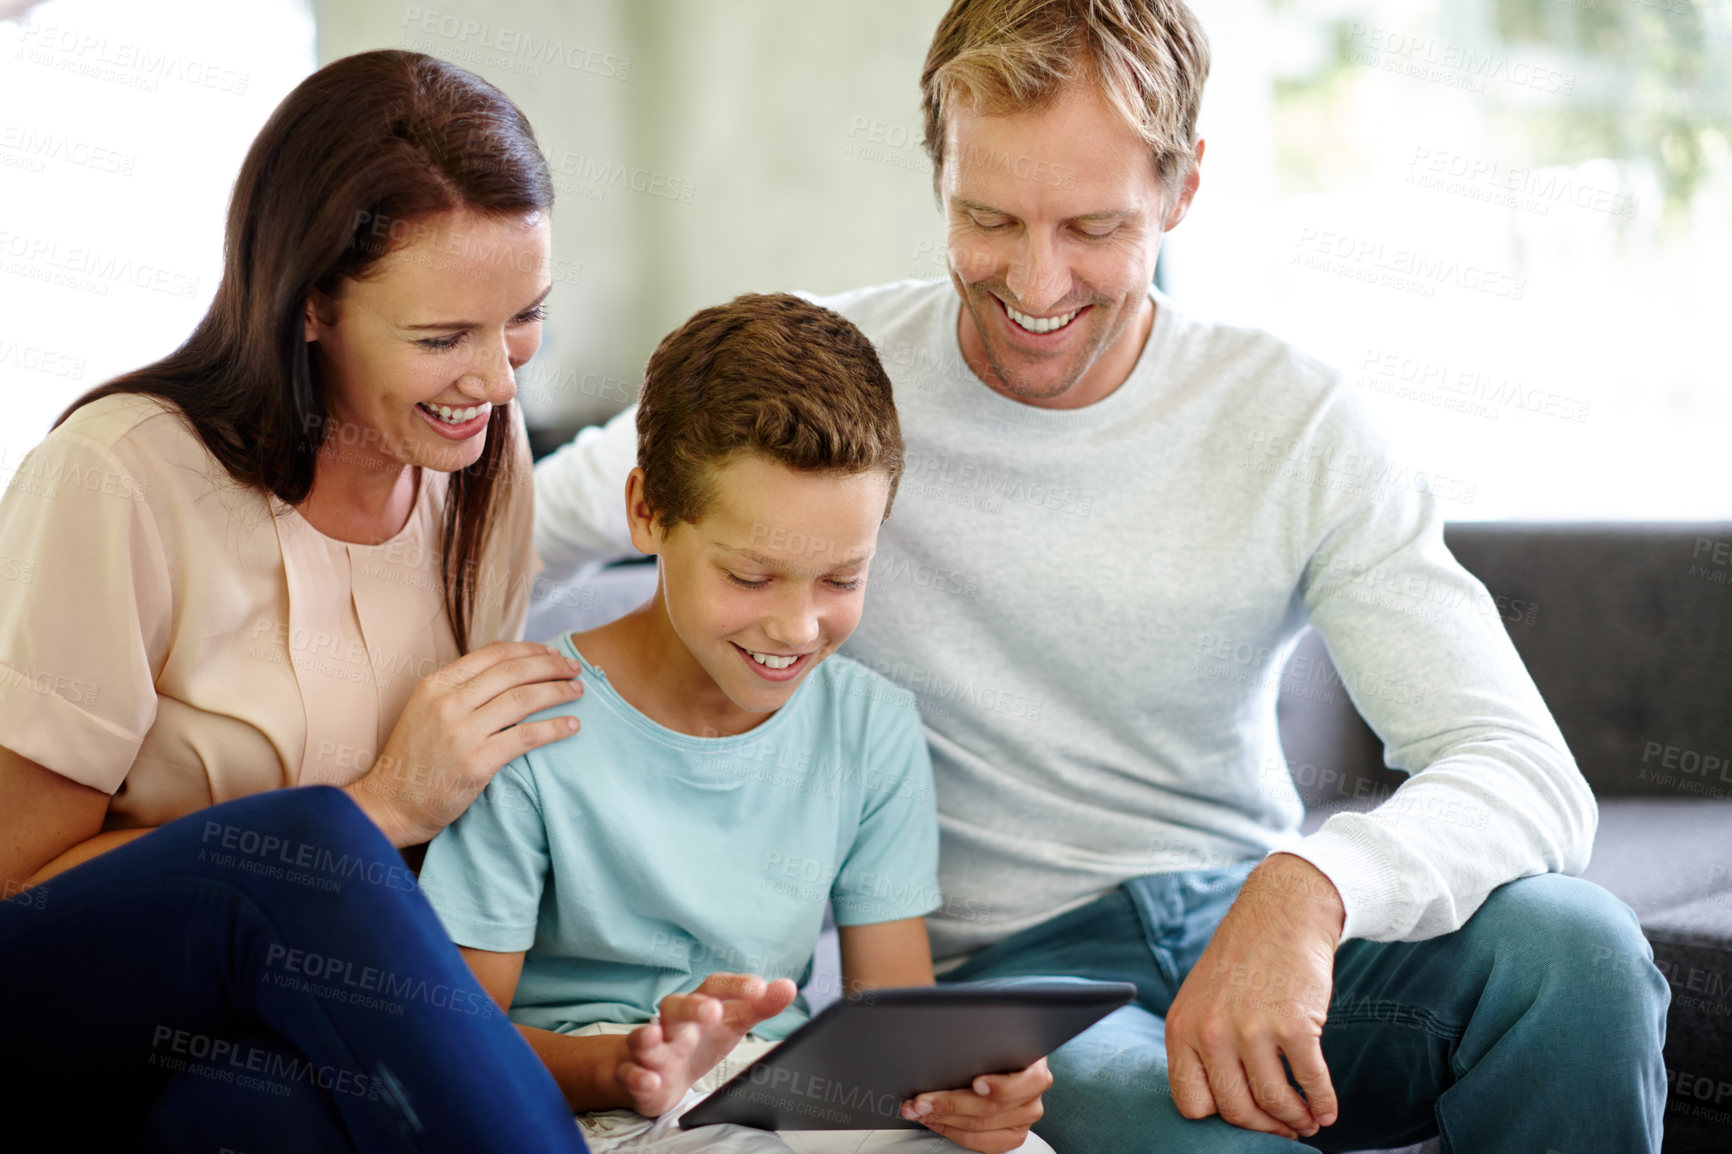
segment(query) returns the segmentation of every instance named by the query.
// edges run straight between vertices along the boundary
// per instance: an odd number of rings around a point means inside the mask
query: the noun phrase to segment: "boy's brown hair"
[[[637,418],[639,466],[645,470],[644,496],[663,529],[701,518],[713,495],[713,471],[737,453],[756,452],[796,470],[850,474],[882,469],[890,478],[887,517],[903,467],[904,449],[889,379],[868,339],[843,316],[789,294],[745,294],[724,305],[703,309],[661,341],[646,365]]]

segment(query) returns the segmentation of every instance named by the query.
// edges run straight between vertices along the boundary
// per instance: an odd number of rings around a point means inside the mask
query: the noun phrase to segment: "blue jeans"
[[[1334,991],[1321,1045],[1340,1103],[1339,1120],[1303,1143],[1237,1128],[1216,1117],[1193,1122],[1179,1115],[1168,1089],[1163,1017],[1252,866],[1243,867],[1140,877],[1087,905],[979,951],[945,981],[1060,976],[1134,982],[1139,998],[1059,1049],[1049,1059],[1056,1083],[1045,1097],[1046,1117],[1034,1129],[1058,1150],[1095,1154],[1344,1151],[1407,1145],[1441,1133],[1444,1149],[1462,1154],[1628,1154],[1659,1151],[1667,1088],[1661,1055],[1670,990],[1630,909],[1592,883],[1550,873],[1498,887],[1461,930],[1424,942],[1348,941],[1335,954]]]
[[[276,790],[200,810],[0,904],[0,1101],[8,1130],[60,1134],[69,1148],[236,1151],[583,1151],[585,1146],[559,1090],[535,1054],[475,981],[397,853],[346,795],[328,786]]]

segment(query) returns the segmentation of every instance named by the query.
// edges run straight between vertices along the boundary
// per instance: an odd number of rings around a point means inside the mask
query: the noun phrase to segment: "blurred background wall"
[[[801,288],[827,292],[915,274],[918,241],[939,238],[929,168],[920,149],[916,82],[926,40],[944,6],[941,0],[892,0],[872,4],[626,0],[574,4],[535,0],[426,6],[315,0],[320,62],[372,47],[403,45],[452,59],[488,76],[518,102],[535,125],[558,182],[555,253],[584,268],[580,282],[557,287],[545,349],[523,381],[527,413],[548,421],[596,420],[622,408],[655,341],[697,309],[746,291]]]
[[[1184,307],[1273,330],[1333,361],[1380,411],[1408,466],[1436,476],[1451,517],[1724,518],[1732,514],[1725,467],[1732,398],[1720,342],[1732,233],[1732,3],[1671,0],[1196,0],[1215,52],[1202,121],[1208,148],[1197,205],[1164,250],[1160,279]],[[172,349],[202,314],[218,277],[223,203],[248,141],[280,97],[317,64],[365,48],[410,46],[486,75],[526,109],[556,174],[555,253],[563,262],[540,355],[519,376],[530,421],[563,432],[624,407],[654,342],[693,311],[743,291],[840,289],[911,276],[944,276],[942,229],[919,136],[917,73],[944,0],[499,0],[405,4],[389,0],[0,0],[0,150],[0,481],[78,391]]]

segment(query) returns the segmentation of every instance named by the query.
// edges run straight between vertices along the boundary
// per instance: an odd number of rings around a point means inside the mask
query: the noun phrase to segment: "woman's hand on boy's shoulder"
[[[924,1093],[903,1105],[903,1117],[922,1124],[963,1147],[987,1154],[1004,1154],[1021,1146],[1027,1139],[1029,1128],[1043,1116],[1042,1094],[1054,1084],[1045,1056],[1023,1070],[1012,1074],[978,1076],[970,1088]]]
[[[577,718],[563,715],[520,725],[530,714],[575,700],[582,692],[579,662],[537,643],[500,641],[468,653],[422,680],[414,689],[385,746],[367,773],[344,788],[381,829],[399,847],[427,841],[460,815],[506,763],[527,752],[573,734],[578,728]]]

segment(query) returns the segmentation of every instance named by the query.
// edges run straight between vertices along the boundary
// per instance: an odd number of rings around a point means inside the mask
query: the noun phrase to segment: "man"
[[[1402,1145],[1442,1131],[1451,1148],[1478,1154],[1658,1150],[1665,1086],[1660,1054],[1668,989],[1629,910],[1572,874],[1585,866],[1596,821],[1594,800],[1498,619],[1468,609],[1484,591],[1445,550],[1436,499],[1385,462],[1368,422],[1334,372],[1264,334],[1191,319],[1149,287],[1162,235],[1181,221],[1197,188],[1203,149],[1194,126],[1209,57],[1202,31],[1180,0],[958,0],[940,23],[922,77],[927,139],[948,231],[949,283],[901,283],[825,300],[871,336],[892,375],[909,451],[901,511],[883,533],[852,655],[916,693],[927,729],[940,801],[943,908],[929,919],[934,953],[949,980],[1055,974],[1135,980],[1140,1000],[1054,1053],[1042,1135],[1061,1151],[1267,1151]],[[1342,814],[1300,839],[1300,805],[1283,768],[1269,689],[1307,622],[1325,639],[1356,704],[1410,780],[1372,814]],[[631,467],[631,414],[589,431],[537,469],[536,547],[554,573],[627,552],[624,525],[604,515]]]

